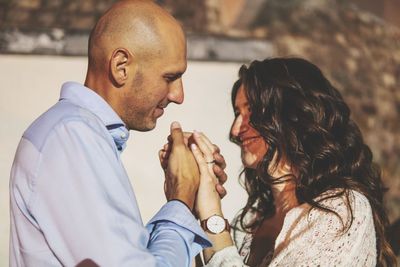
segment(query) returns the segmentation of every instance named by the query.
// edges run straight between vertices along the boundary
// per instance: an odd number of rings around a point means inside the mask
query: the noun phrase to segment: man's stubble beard
[[[124,105],[125,109],[125,114],[127,119],[126,123],[130,130],[134,130],[143,132],[150,131],[154,129],[156,125],[156,119],[153,114],[155,110],[141,110],[137,108],[147,105],[145,103],[147,99],[146,95],[140,95],[143,91],[143,81],[141,73],[137,74],[135,77],[135,86],[132,90],[132,94],[137,96],[135,97],[126,97]]]

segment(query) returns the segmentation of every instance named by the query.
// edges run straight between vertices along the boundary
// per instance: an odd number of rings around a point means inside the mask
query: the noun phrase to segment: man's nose
[[[170,90],[168,96],[168,100],[174,103],[178,104],[182,104],[184,100],[184,96],[183,85],[182,79],[177,79],[179,80],[175,80],[170,86]]]

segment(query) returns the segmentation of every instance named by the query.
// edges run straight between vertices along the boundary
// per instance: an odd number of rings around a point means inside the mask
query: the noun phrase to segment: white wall
[[[170,104],[163,117],[159,119],[156,129],[148,133],[132,132],[127,148],[123,154],[123,159],[136,194],[144,222],[148,221],[151,217],[165,201],[163,190],[163,174],[158,162],[157,152],[164,143],[169,132],[169,124],[174,120],[180,121],[186,131],[196,130],[202,131],[208,135],[213,142],[219,145],[228,164],[226,170],[229,176],[226,186],[228,194],[223,201],[223,207],[227,218],[232,219],[237,210],[243,206],[246,195],[244,191],[238,184],[238,175],[241,167],[239,148],[228,141],[228,133],[233,116],[230,100],[230,89],[237,76],[237,72],[240,65],[231,63],[189,62],[187,71],[184,76],[185,96],[185,103],[179,106]],[[61,84],[65,81],[71,80],[83,82],[86,69],[86,58],[0,55],[0,197],[0,266],[8,266],[9,214],[9,195],[8,190],[10,170],[17,145],[23,132],[33,120],[57,101]]]

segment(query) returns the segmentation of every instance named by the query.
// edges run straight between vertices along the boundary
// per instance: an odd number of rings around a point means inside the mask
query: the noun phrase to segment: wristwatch
[[[226,231],[230,231],[230,226],[228,220],[219,215],[213,215],[208,218],[204,220],[201,221],[201,226],[203,229],[203,230],[213,234],[218,234],[226,230]]]

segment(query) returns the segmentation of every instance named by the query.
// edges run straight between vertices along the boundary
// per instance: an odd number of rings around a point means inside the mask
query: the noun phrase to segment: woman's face
[[[231,135],[236,138],[239,142],[241,149],[241,156],[244,167],[255,169],[266,153],[267,153],[268,147],[266,143],[257,130],[252,127],[249,122],[251,113],[246,94],[244,87],[241,85],[237,93],[234,105],[235,115],[235,119],[232,125],[231,130]]]

